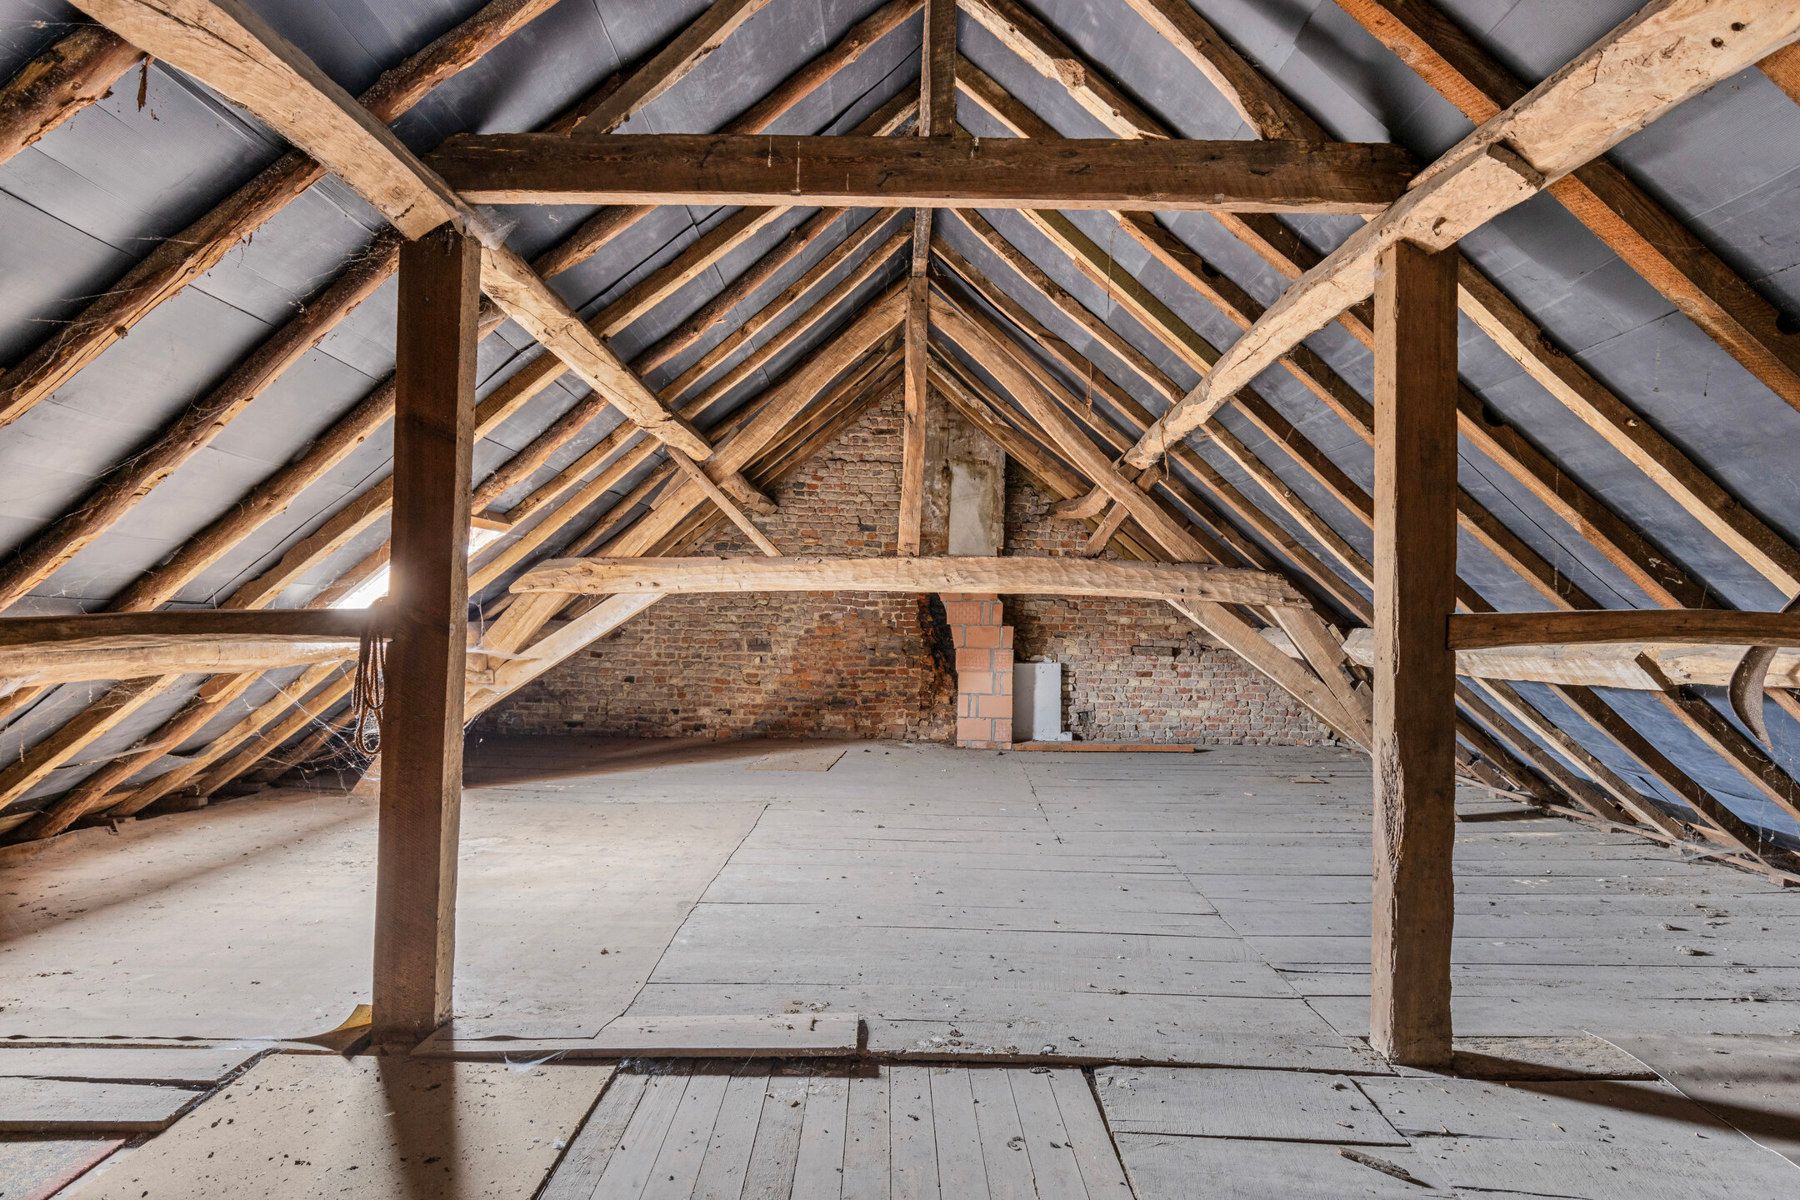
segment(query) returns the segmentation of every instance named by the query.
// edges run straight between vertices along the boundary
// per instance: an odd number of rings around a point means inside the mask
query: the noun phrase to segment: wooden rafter
[[[637,72],[614,91],[577,111],[569,131],[589,136],[611,133],[681,80],[703,60],[719,48],[741,26],[768,4],[769,0],[716,0]]]
[[[179,233],[166,239],[69,322],[0,377],[0,426],[10,423],[60,387],[169,298],[206,273],[247,236],[278,214],[326,174],[324,168],[297,150],[282,156]],[[392,123],[420,102],[433,88],[475,63],[503,39],[550,8],[556,0],[491,0],[482,9],[379,78],[360,100],[377,120]]]
[[[661,439],[702,460],[711,452],[703,437],[668,413],[644,386],[515,252],[390,130],[238,0],[83,0],[84,10],[147,51],[231,97],[338,176],[408,238],[449,223],[482,240],[484,290],[523,327],[604,395],[629,419]]]
[[[1619,167],[1600,157],[1551,184],[1548,190],[1599,239],[1774,392],[1800,409],[1800,347],[1781,329],[1776,308]],[[1528,88],[1428,0],[1341,0],[1341,7],[1477,125],[1488,121],[1524,96]]]
[[[1679,103],[1800,36],[1800,9],[1749,0],[1656,0],[1458,144],[1417,176],[1406,196],[1355,234],[1279,298],[1221,359],[1211,377],[1187,395],[1149,431],[1127,459],[1135,466],[1149,466],[1172,444],[1206,423],[1232,396],[1302,340],[1373,294],[1379,253],[1403,239],[1441,250],[1602,154]]]
[[[1503,452],[1495,455],[1503,465],[1516,464],[1512,469],[1527,483],[1539,483],[1532,489],[1555,507],[1558,501],[1566,502],[1571,490],[1579,497],[1579,489],[1571,489],[1553,469],[1546,475],[1542,469],[1546,462],[1539,455],[1535,467],[1530,458],[1530,448],[1514,435],[1497,438],[1485,422],[1472,420],[1480,406],[1464,389],[1462,405],[1463,410],[1462,431],[1485,449],[1493,448]],[[1706,590],[1677,571],[1670,572],[1671,563],[1658,559],[1632,561],[1629,551],[1618,549],[1608,556],[1639,568],[1628,573],[1649,583],[1649,591],[1665,604],[1679,604],[1683,586],[1686,595],[1701,597],[1707,594]],[[1490,540],[1490,545],[1505,558],[1512,557],[1523,570],[1528,579],[1542,580],[1546,585],[1556,583],[1558,573],[1539,557],[1529,551],[1515,538],[1505,535],[1503,528],[1491,519],[1478,517],[1471,526],[1472,531]],[[1057,72],[1056,77],[1068,82],[1075,91],[1093,86],[1092,81],[1099,77],[1095,70],[1067,57],[1071,52],[1047,40],[1054,36],[1039,26],[1030,36],[1037,40],[1027,48],[1050,61],[1070,64],[1068,69]],[[1631,546],[1630,536],[1614,515],[1595,502],[1576,507],[1572,515],[1575,527],[1600,540],[1604,547],[1609,536],[1615,545]],[[965,84],[978,84],[977,96],[992,110],[998,110],[1018,133],[1036,132],[1027,127],[1016,105],[1003,106],[996,103],[996,88],[980,89],[979,84],[983,77],[966,65],[958,78]],[[1281,239],[1263,235],[1264,231],[1239,227],[1233,230],[1277,265],[1305,260],[1292,257],[1296,252],[1293,247],[1284,247]],[[1144,115],[1119,105],[1116,110],[1116,124],[1132,136],[1156,135],[1156,131]],[[1521,702],[1509,703],[1508,712],[1534,726],[1542,735],[1557,739],[1561,732]],[[1352,398],[1355,394],[1341,387],[1314,390],[1349,420],[1356,412],[1356,408],[1347,409],[1342,399],[1347,391]],[[1581,606],[1582,601],[1577,593],[1566,594],[1555,587],[1546,586],[1543,591],[1547,598]],[[1190,254],[1185,257],[1165,253],[1160,256],[1180,274],[1182,267],[1198,259]],[[1190,272],[1188,278],[1205,294],[1216,291],[1216,287],[1209,288],[1205,272]],[[1653,809],[1638,804],[1631,807],[1654,826],[1661,827],[1658,816]],[[1152,250],[1172,239],[1143,239]],[[1057,221],[1046,221],[1045,226],[1052,234],[1052,240],[1056,241]],[[1602,811],[1601,816],[1629,822],[1630,818],[1615,810],[1612,817]],[[1642,426],[1642,421],[1630,417],[1620,423],[1626,427]],[[1282,434],[1272,436],[1272,441],[1278,444],[1292,441],[1292,437]],[[1214,440],[1231,449],[1221,431],[1214,430]],[[1192,341],[1178,338],[1171,346],[1179,351]],[[1354,567],[1360,556],[1341,556],[1346,564]],[[1154,318],[1159,308],[1153,306],[1138,310]],[[1145,322],[1154,333],[1159,331],[1159,321],[1153,319]],[[1074,250],[1078,263],[1082,258],[1078,247],[1069,247],[1065,238],[1065,247]],[[1545,352],[1540,345],[1537,352],[1543,358],[1557,357]],[[1464,701],[1473,700],[1473,694],[1464,688]],[[1362,422],[1351,421],[1352,428],[1368,424],[1366,417]],[[1466,294],[1466,281],[1471,272],[1465,265],[1463,273]],[[1314,523],[1312,528],[1316,531],[1326,528]],[[973,0],[976,7],[988,0]],[[1280,492],[1278,488],[1271,492],[1279,498]],[[1485,685],[1497,691],[1498,685]],[[1784,694],[1776,692],[1777,698],[1785,698]]]
[[[95,26],[80,26],[56,41],[23,66],[13,78],[0,87],[0,164],[4,163],[91,104],[105,97],[123,74],[143,59],[139,50],[108,30]]]

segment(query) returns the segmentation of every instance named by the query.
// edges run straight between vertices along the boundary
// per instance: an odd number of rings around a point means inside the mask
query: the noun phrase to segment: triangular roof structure
[[[1477,5],[1459,0],[1208,0],[695,0],[655,4],[533,0],[8,1],[0,32],[0,199],[10,233],[0,330],[0,511],[7,517],[0,597],[10,616],[168,609],[324,609],[380,588],[390,501],[394,277],[401,242],[450,216],[482,231],[490,296],[482,311],[471,592],[487,617],[469,697],[481,709],[646,606],[508,593],[518,575],[552,555],[677,555],[720,519],[753,526],[760,484],[803,459],[905,374],[992,436],[1120,557],[1218,562],[1282,574],[1314,607],[1288,619],[1216,606],[1196,618],[1358,741],[1368,737],[1363,636],[1372,616],[1373,250],[1397,238],[1460,246],[1460,602],[1467,611],[1781,609],[1800,589],[1800,498],[1789,463],[1800,427],[1800,77],[1785,5],[1759,0]],[[1250,142],[1396,143],[1413,185],[1392,202],[1164,209],[1117,178],[1119,202],[920,208],[711,203],[475,204],[393,166],[420,156],[459,187],[485,135],[534,131],[571,138],[698,133],[953,139],[973,155],[1003,139]],[[1463,770],[1561,812],[1694,847],[1758,871],[1790,873],[1800,822],[1800,659],[1777,654],[1758,731],[1723,696],[1743,646],[1712,632],[1634,646],[1468,647],[1458,694]],[[342,738],[353,678],[347,652],[285,639],[107,660],[119,668],[44,667],[0,701],[0,830],[21,840],[210,793]],[[366,115],[339,125],[271,101],[270,74],[207,71],[238,19],[296,55],[298,85],[347,89]],[[1694,41],[1729,8],[1744,15],[1727,36]]]

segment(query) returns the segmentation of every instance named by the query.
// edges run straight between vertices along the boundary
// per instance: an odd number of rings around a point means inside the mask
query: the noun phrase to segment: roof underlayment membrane
[[[1,167],[0,180],[0,364],[16,362],[140,259],[283,153],[284,143],[243,112],[182,74],[155,63]],[[368,246],[383,225],[373,210],[329,176],[0,435],[0,544],[18,547],[70,510],[102,475],[135,452]],[[1800,541],[1800,413],[1772,393],[1546,194],[1502,216],[1463,241],[1463,250],[1566,351],[1784,536]],[[203,449],[14,609],[49,613],[99,608],[234,504],[380,383],[393,367],[394,283],[390,280]],[[1800,321],[1800,106],[1752,68],[1688,102],[1611,152],[1615,161],[1793,321]],[[1336,138],[1398,142],[1429,162],[1471,129],[1454,108],[1330,0],[1196,0],[1195,7]],[[454,132],[529,130],[654,49],[705,9],[705,0],[564,0],[423,100],[394,127],[420,153]],[[1480,399],[1732,607],[1775,609],[1787,600],[1463,319],[1461,373]],[[718,130],[881,5],[879,0],[772,0],[687,77],[630,119],[622,133]],[[1256,136],[1196,70],[1120,0],[1029,0],[1027,5],[1178,137],[1244,138]],[[479,0],[249,0],[257,12],[352,93],[481,7]],[[1637,9],[1635,0],[1433,0],[1484,48],[1527,81],[1547,76]],[[181,592],[180,604],[214,604],[388,472],[391,441],[383,429]],[[1602,606],[1646,607],[1649,601],[1588,542],[1465,442],[1462,485]],[[552,283],[582,316],[593,314],[729,213],[670,205]],[[779,121],[780,132],[842,132],[918,81],[920,19],[916,16]],[[1664,751],[1747,820],[1788,836],[1800,829],[1647,696],[1606,693]],[[984,214],[1007,239],[1185,389],[1198,377],[1014,213]],[[1107,136],[1059,83],[1043,77],[965,15],[959,25],[960,52],[1065,136]],[[942,239],[1153,412],[1163,399],[1019,279],[956,218],[939,220]],[[811,214],[795,209],[612,341],[626,361],[667,333]],[[1072,213],[1073,221],[1208,340],[1227,346],[1237,328],[1153,261],[1102,214]],[[1364,488],[1373,485],[1368,445],[1278,366],[1255,389]],[[1180,239],[1266,305],[1285,283],[1209,215],[1162,216]],[[733,389],[701,421],[709,426],[766,387],[905,273],[904,253],[875,273],[819,328]],[[83,18],[54,0],[0,0],[0,75],[8,76]],[[159,726],[192,694],[199,679],[165,694],[19,801],[36,808]],[[516,453],[586,391],[568,375],[476,447],[477,479]],[[0,730],[0,760],[13,757],[91,702],[104,683],[57,688]],[[1498,609],[1542,608],[1534,588],[1464,536],[1462,576]],[[593,210],[521,206],[495,210],[527,255],[552,244]],[[1368,529],[1280,452],[1259,455],[1353,545],[1369,553]],[[481,344],[481,394],[542,352],[510,323]],[[1373,385],[1370,353],[1333,325],[1307,343],[1367,397]],[[855,210],[737,311],[754,313],[872,214]],[[292,586],[282,603],[300,603],[382,542],[380,523]],[[1217,449],[1195,438],[1195,451],[1311,549],[1320,548]],[[504,498],[502,508],[572,463],[619,419],[609,411]],[[1648,794],[1668,794],[1572,715],[1561,726]],[[1355,218],[1292,217],[1289,224],[1323,252],[1358,226]],[[1800,728],[1770,705],[1777,759],[1800,771]],[[664,385],[732,329],[727,321],[647,379]],[[1264,440],[1228,407],[1216,420],[1257,452]],[[960,118],[977,137],[1003,133],[974,104]],[[242,703],[261,704],[294,674],[271,674]],[[636,484],[640,471],[594,506],[596,516]],[[1549,713],[1561,708],[1542,688],[1519,686]],[[231,722],[228,713],[184,745],[191,749]]]

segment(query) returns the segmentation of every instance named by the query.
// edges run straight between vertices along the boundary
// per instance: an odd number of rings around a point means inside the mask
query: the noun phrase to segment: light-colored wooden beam
[[[1552,184],[1549,191],[1611,250],[1781,398],[1800,408],[1800,346],[1781,329],[1780,312],[1677,217],[1614,164],[1601,157]],[[1487,122],[1526,93],[1527,87],[1430,0],[1343,0],[1341,7],[1476,124]],[[1773,78],[1778,78],[1781,55],[1782,50],[1759,64]]]
[[[1469,613],[1453,615],[1448,628],[1449,645],[1457,651],[1527,646],[1566,646],[1591,644],[1800,647],[1800,613],[1704,609],[1665,609],[1657,610],[1615,610],[1514,613]]]
[[[909,279],[905,323],[905,390],[902,425],[897,552],[902,555],[915,555],[920,553],[926,476],[926,432],[928,389],[928,357],[930,280],[922,274]]]
[[[633,421],[657,437],[701,460],[711,452],[704,438],[669,414],[642,384],[518,255],[505,247],[501,236],[413,154],[394,133],[239,0],[81,0],[84,10],[147,52],[201,80],[239,104],[344,181],[408,238],[449,223],[482,241],[485,285],[494,301]]]
[[[1455,608],[1457,320],[1454,259],[1402,241],[1382,253],[1377,298],[1374,740],[1375,780],[1375,854],[1371,998],[1371,1042],[1394,1062],[1416,1067],[1445,1067],[1451,1058],[1450,961],[1454,898],[1455,678],[1453,656],[1445,643],[1446,622]]]
[[[439,177],[416,166],[416,159],[400,139],[240,0],[79,0],[78,7],[142,50],[196,78],[243,107],[340,178],[406,236],[413,239],[463,216],[460,202]]]
[[[879,139],[847,136],[667,134],[572,140],[542,133],[453,136],[431,158],[431,163],[464,195],[478,203],[786,205],[1105,209],[1341,213],[1378,213],[1404,192],[1412,167],[1409,155],[1388,144],[1223,141],[1124,142],[1114,139],[1043,140]]]
[[[1061,558],[943,556],[911,557],[852,557],[794,556],[775,559],[739,558],[592,558],[551,560],[532,569],[512,584],[514,593],[549,592],[575,594],[655,594],[867,591],[925,593],[945,592],[1128,597],[1281,607],[1301,603],[1298,594],[1281,578],[1264,572],[1197,563],[1141,563]]]
[[[396,1048],[417,1043],[451,1016],[467,624],[467,548],[481,255],[476,243],[448,226],[402,249],[397,335],[393,555],[385,702],[380,713],[384,767],[380,790],[372,1008],[376,1038]]]
[[[143,58],[136,48],[108,30],[93,26],[79,26],[42,51],[0,88],[0,165],[6,162],[88,106],[107,95],[123,74]]]
[[[58,389],[165,302],[208,271],[245,238],[274,217],[326,174],[324,167],[295,150],[277,159],[182,230],[163,240],[122,276],[113,280],[82,310],[0,376],[0,425],[13,421]],[[384,74],[358,99],[377,119],[391,124],[414,107],[435,87],[474,64],[509,35],[548,10],[558,0],[490,0],[484,7]]]
[[[1318,138],[1322,132],[1310,121],[1297,120],[1286,98],[1235,50],[1211,24],[1185,0],[1125,0],[1129,7],[1158,33],[1216,88],[1257,136],[1265,139]]]
[[[1429,166],[1413,182],[1406,196],[1355,234],[1287,290],[1220,359],[1214,372],[1149,429],[1127,460],[1144,467],[1209,420],[1231,397],[1305,338],[1373,294],[1380,254],[1401,240],[1439,251],[1598,156],[1684,101],[1800,36],[1800,8],[1757,0],[1653,0],[1638,13]]]
[[[110,680],[121,681],[186,675],[269,671],[319,663],[339,663],[356,656],[357,644],[353,639],[262,638],[243,634],[199,637],[189,636],[85,639],[81,645],[0,648],[0,690],[50,686],[72,682]]]
[[[1484,649],[1456,650],[1457,674],[1475,679],[1546,683],[1554,685],[1642,691],[1659,690],[1635,660],[1644,654],[1652,659],[1666,677],[1683,686],[1726,688],[1745,651],[1740,644],[1673,644],[1633,639],[1616,643],[1554,644],[1524,644]],[[1784,689],[1800,688],[1800,651],[1779,650],[1769,670],[1768,687]],[[1351,661],[1368,668],[1373,662],[1371,634],[1366,628],[1351,631],[1344,642]]]

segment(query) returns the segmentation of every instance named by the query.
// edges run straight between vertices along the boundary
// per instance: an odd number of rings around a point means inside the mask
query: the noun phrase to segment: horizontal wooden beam
[[[1541,683],[1573,688],[1600,687],[1639,691],[1661,691],[1637,660],[1648,655],[1666,677],[1679,684],[1706,687],[1726,687],[1745,652],[1743,646],[1726,644],[1698,645],[1641,642],[1511,646],[1456,650],[1457,673],[1475,679]],[[1800,651],[1780,650],[1770,668],[1766,685],[1772,688],[1800,688]],[[1356,629],[1347,635],[1345,649],[1350,661],[1366,667],[1373,661],[1372,640],[1368,629]]]
[[[125,680],[198,673],[258,671],[354,658],[362,632],[369,625],[370,609],[343,610],[197,611],[86,614],[0,619],[0,690],[91,680]]]
[[[897,139],[853,136],[625,135],[589,139],[527,133],[456,136],[430,157],[431,164],[463,197],[479,203],[784,205],[1183,210],[1342,213],[1378,213],[1403,194],[1414,165],[1407,152],[1382,143],[1008,139]]]
[[[1200,564],[1119,562],[1068,558],[937,556],[929,557],[800,557],[773,559],[737,558],[598,558],[550,560],[516,580],[511,591],[580,594],[660,594],[865,591],[922,593],[951,592],[1080,596],[1111,596],[1286,607],[1301,604],[1299,594],[1280,577],[1265,572]]]
[[[1433,250],[1443,250],[1648,125],[1663,113],[1800,36],[1800,6],[1771,4],[1764,0],[1652,0],[1630,19],[1426,168],[1400,200],[1300,278],[1225,352],[1209,375],[1145,433],[1125,461],[1145,467],[1208,420],[1240,390],[1311,334],[1373,294],[1381,252],[1402,240]]]
[[[1701,609],[1666,609],[1455,614],[1449,619],[1448,644],[1453,649],[1483,649],[1504,647],[1609,644],[1641,645],[1646,644],[1800,647],[1800,613]]]
[[[68,683],[105,680],[137,680],[185,675],[260,672],[313,664],[343,662],[356,657],[358,645],[356,639],[261,638],[249,635],[94,638],[78,644],[0,646],[0,694],[10,694],[21,688],[37,688]]]
[[[11,650],[30,646],[71,648],[126,639],[172,638],[194,640],[212,637],[255,638],[265,640],[358,640],[370,621],[372,609],[349,609],[237,611],[213,610],[93,613],[55,616],[0,618],[0,648]]]

